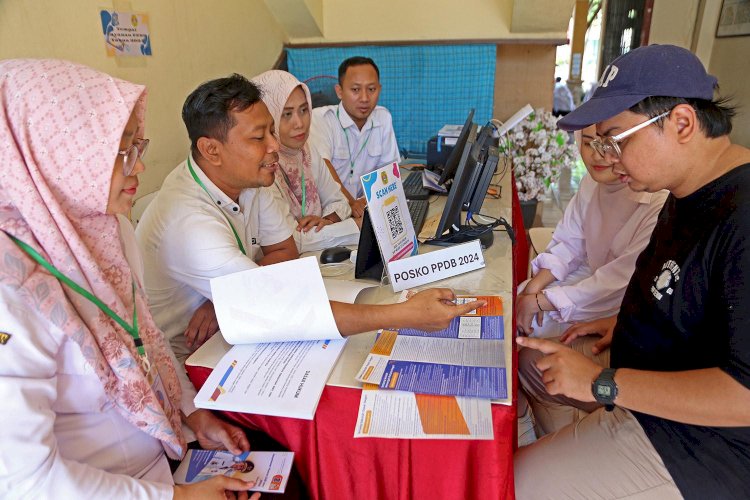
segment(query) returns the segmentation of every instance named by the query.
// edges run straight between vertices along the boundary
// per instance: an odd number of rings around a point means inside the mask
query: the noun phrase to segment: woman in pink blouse
[[[516,303],[518,328],[520,333],[537,337],[557,337],[563,334],[572,324],[615,315],[618,311],[625,289],[634,270],[636,259],[648,242],[659,213],[668,193],[664,191],[655,193],[635,193],[613,171],[610,164],[589,145],[596,136],[595,125],[582,130],[578,139],[582,158],[589,174],[582,179],[577,193],[571,200],[546,250],[532,261],[533,278],[520,286]]]

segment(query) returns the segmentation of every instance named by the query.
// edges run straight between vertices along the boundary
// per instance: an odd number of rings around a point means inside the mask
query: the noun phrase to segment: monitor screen
[[[453,179],[463,151],[469,136],[475,110],[472,107],[465,121],[460,134],[444,166],[439,180],[439,184],[443,185],[449,180]]]
[[[451,230],[458,231],[461,224],[460,218],[464,198],[469,185],[470,178],[476,166],[476,162],[477,158],[472,157],[471,153],[473,149],[472,147],[476,139],[476,126],[472,124],[470,131],[457,168],[455,177],[450,189],[448,196],[436,233],[435,238],[440,238],[446,230]]]

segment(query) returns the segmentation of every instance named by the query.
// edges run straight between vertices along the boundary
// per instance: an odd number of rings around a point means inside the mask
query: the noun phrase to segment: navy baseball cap
[[[647,97],[658,96],[692,98],[712,100],[717,81],[715,77],[707,73],[699,59],[689,50],[672,45],[652,45],[637,48],[615,59],[604,71],[593,97],[557,122],[559,128],[567,131],[578,130],[600,122],[627,110]]]

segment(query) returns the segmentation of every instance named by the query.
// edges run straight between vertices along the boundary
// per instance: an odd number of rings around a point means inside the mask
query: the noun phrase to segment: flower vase
[[[532,227],[536,214],[538,202],[537,198],[531,200],[521,200],[520,203],[521,210],[524,227],[527,231]]]

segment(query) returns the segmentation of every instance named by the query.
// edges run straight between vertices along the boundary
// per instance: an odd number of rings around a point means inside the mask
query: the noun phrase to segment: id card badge
[[[149,368],[147,375],[147,380],[160,405],[164,411],[165,415],[169,418],[173,417],[174,409],[169,399],[161,377],[157,367],[152,364]]]

